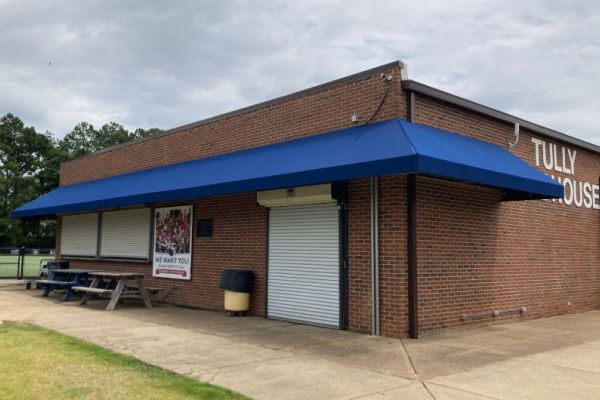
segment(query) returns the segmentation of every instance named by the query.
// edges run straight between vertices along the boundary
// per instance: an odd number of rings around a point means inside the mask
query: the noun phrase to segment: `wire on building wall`
[[[386,88],[383,96],[376,110],[375,111],[367,121],[362,124],[358,125],[360,126],[368,124],[373,121],[376,116],[377,116],[384,104],[386,100],[390,90],[392,79],[393,79],[391,75],[388,75],[382,72],[380,76],[386,85]]]

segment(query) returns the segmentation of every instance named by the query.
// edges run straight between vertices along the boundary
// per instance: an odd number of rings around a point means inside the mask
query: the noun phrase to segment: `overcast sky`
[[[113,120],[129,128],[148,127],[170,128],[283,95],[399,59],[407,63],[410,78],[600,145],[600,1],[507,1],[396,1],[176,1],[52,1],[0,0],[0,115],[12,112],[40,131],[47,130],[62,138],[79,120],[99,125]]]

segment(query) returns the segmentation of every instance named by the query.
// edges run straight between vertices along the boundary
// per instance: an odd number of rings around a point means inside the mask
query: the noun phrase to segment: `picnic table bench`
[[[65,290],[65,293],[60,301],[69,301],[74,293],[74,287],[87,284],[88,282],[88,276],[91,271],[86,269],[54,269],[49,271],[49,279],[44,279],[36,280],[36,285],[44,288],[43,297],[47,297],[52,290]]]
[[[152,308],[152,304],[150,298],[149,293],[155,290],[150,290],[144,286],[143,278],[143,274],[122,272],[107,272],[95,271],[89,274],[93,279],[91,285],[87,286],[80,285],[71,287],[73,290],[86,293],[79,304],[84,306],[93,295],[111,298],[106,308],[107,312],[113,310],[121,299],[132,298],[142,299],[147,308]],[[113,289],[109,288],[114,280],[117,286]],[[136,285],[128,285],[132,280]],[[100,287],[103,283],[105,288]],[[109,283],[104,282],[105,278]]]

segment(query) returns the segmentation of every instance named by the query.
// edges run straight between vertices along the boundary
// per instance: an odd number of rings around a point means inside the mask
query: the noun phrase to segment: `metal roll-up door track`
[[[337,203],[278,207],[270,208],[269,227],[269,238],[267,311],[270,318],[294,321],[310,324],[334,327],[339,327],[340,320],[339,255],[339,220]]]

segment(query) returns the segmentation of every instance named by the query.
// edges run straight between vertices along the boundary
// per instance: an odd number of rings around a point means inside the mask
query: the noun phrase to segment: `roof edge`
[[[470,100],[455,95],[412,80],[404,80],[402,83],[402,88],[407,91],[411,91],[472,111],[512,124],[518,123],[522,127],[537,133],[542,134],[555,139],[563,141],[596,153],[600,154],[600,146],[588,142],[560,132],[517,117]]]
[[[294,99],[302,96],[320,91],[338,85],[354,82],[381,71],[387,70],[394,67],[405,68],[406,64],[399,60],[392,62],[327,82],[272,99],[257,103],[240,109],[234,110],[201,120],[162,131],[150,137],[129,141],[92,152],[92,153],[64,161],[60,164],[65,164],[99,154],[143,142],[156,139],[170,134],[200,126],[234,116],[246,113],[274,104]]]

